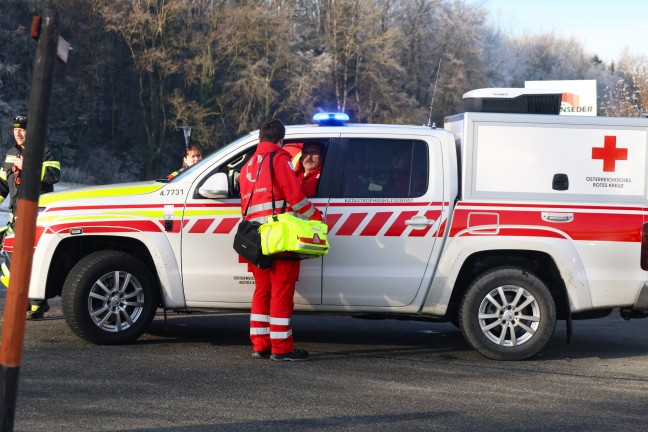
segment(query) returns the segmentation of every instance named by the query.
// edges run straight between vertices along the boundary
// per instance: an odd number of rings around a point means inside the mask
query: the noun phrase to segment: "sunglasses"
[[[14,116],[13,118],[13,122],[16,123],[24,123],[27,121],[27,117],[25,116]]]

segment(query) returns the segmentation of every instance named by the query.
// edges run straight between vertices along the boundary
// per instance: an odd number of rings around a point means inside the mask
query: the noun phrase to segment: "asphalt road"
[[[391,431],[645,431],[648,418],[648,320],[623,321],[617,314],[606,319],[574,322],[574,343],[566,347],[564,325],[561,321],[547,349],[531,360],[520,362],[494,362],[483,357],[466,345],[459,331],[449,324],[400,321],[367,321],[349,317],[295,316],[293,322],[298,347],[311,350],[311,360],[303,363],[279,363],[251,358],[248,337],[248,317],[244,314],[214,314],[170,315],[166,326],[160,312],[148,332],[135,344],[119,346],[95,346],[77,339],[67,328],[58,303],[43,321],[27,321],[15,424],[15,431]]]

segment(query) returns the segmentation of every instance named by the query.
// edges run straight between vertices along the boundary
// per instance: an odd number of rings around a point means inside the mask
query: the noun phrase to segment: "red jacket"
[[[252,199],[245,219],[265,223],[272,214],[272,192],[274,195],[276,213],[281,213],[284,200],[286,204],[286,212],[305,219],[322,220],[321,212],[308,200],[293,170],[290,154],[272,142],[263,142],[258,145],[256,152],[241,170],[240,183],[242,213],[244,213],[251,195]],[[277,152],[272,160],[274,183],[271,183],[270,171],[270,155],[273,151]],[[259,173],[259,165],[263,159],[263,165]]]
[[[317,188],[319,181],[320,175],[322,168],[321,166],[307,173],[306,174],[303,167],[300,162],[295,172],[297,177],[297,178],[302,186],[304,192],[307,197],[312,197],[316,195]]]

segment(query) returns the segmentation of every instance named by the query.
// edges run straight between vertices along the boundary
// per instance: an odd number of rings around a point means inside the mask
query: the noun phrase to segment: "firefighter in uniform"
[[[307,199],[294,173],[290,154],[281,148],[286,129],[279,119],[270,119],[261,126],[259,134],[259,144],[255,153],[241,171],[240,182],[242,213],[252,196],[246,219],[266,223],[273,212],[272,199],[273,194],[277,212],[281,212],[285,202],[285,211],[303,219],[322,220],[321,212]],[[294,347],[290,321],[294,305],[294,292],[300,269],[300,262],[295,260],[275,259],[270,268],[264,270],[248,263],[248,270],[253,273],[256,285],[252,301],[250,320],[250,336],[253,346],[252,356],[256,358],[271,358],[276,361],[302,361],[308,359],[308,352]],[[272,181],[270,171],[270,157],[273,152],[272,167]]]
[[[0,169],[0,204],[9,196],[10,201],[9,208],[10,213],[7,225],[0,229],[2,242],[6,235],[13,233],[13,228],[16,218],[17,203],[20,196],[21,173],[23,165],[23,155],[26,137],[27,117],[20,115],[13,118],[12,126],[16,145],[7,152],[3,165]],[[56,160],[50,151],[46,149],[41,171],[41,194],[54,191],[53,185],[60,180],[60,162]],[[28,315],[29,319],[40,319],[49,308],[47,300],[30,300]],[[8,277],[7,273],[9,257],[5,254],[5,262],[2,266],[3,280]]]

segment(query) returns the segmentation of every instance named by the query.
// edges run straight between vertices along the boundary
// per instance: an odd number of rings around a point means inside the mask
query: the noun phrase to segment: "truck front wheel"
[[[556,309],[554,300],[545,284],[534,275],[521,268],[513,267],[500,267],[487,272],[476,278],[469,287],[462,301],[459,317],[461,330],[465,338],[474,348],[487,357],[496,360],[521,360],[531,357],[545,347],[554,332],[556,320]]]
[[[62,303],[65,320],[72,331],[81,338],[96,344],[116,344],[132,342],[143,333],[153,318],[158,305],[158,291],[153,277],[145,264],[133,256],[123,252],[103,250],[91,254],[85,257],[74,266],[65,280],[62,293]]]

